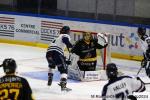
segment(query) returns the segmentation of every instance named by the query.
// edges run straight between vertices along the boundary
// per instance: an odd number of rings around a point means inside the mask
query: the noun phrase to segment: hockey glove
[[[72,62],[68,60],[67,62],[66,60],[66,63],[67,65],[71,65]]]
[[[98,43],[99,44],[103,46],[107,44],[108,44],[108,39],[106,35],[107,34],[102,33],[98,33],[97,35]]]

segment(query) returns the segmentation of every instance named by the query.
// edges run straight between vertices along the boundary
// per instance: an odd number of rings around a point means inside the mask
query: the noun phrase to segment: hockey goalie
[[[98,49],[102,49],[107,47],[108,43],[108,39],[106,35],[102,33],[98,33],[96,38],[93,38],[92,34],[89,32],[84,32],[83,34],[83,38],[77,41],[73,47],[71,51],[72,55],[71,56],[72,63],[68,69],[68,74],[69,78],[77,80],[86,81],[100,80],[101,78],[101,74],[99,73],[103,73],[98,70],[96,70],[97,62],[97,55],[96,50]]]

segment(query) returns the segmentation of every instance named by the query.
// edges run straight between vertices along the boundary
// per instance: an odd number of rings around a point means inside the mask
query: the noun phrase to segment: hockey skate
[[[65,78],[62,78],[60,83],[58,84],[61,88],[62,93],[64,91],[68,92],[72,90],[73,89],[71,89],[67,87],[66,86],[67,82]]]
[[[51,86],[53,78],[53,74],[52,73],[48,73],[48,86]]]

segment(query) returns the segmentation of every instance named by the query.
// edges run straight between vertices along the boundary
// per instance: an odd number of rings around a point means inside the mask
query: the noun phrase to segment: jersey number
[[[0,100],[5,100],[3,99],[12,100],[7,98],[9,98],[9,94],[14,94],[14,99],[17,100],[19,93],[19,89],[12,89],[6,90],[8,89],[4,89],[0,91]],[[3,96],[2,97],[2,95],[3,95]]]
[[[126,99],[126,97],[129,93],[128,90],[123,91],[125,92],[121,92],[115,95],[116,98],[122,98],[122,100]]]

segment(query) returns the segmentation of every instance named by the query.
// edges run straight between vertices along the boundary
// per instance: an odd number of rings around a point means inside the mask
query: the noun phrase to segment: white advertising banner
[[[9,39],[13,39],[14,38],[15,28],[15,18],[10,16],[0,16],[0,37],[6,38]]]
[[[139,43],[139,39],[136,33],[137,31],[137,27],[124,26],[118,25],[113,25],[97,23],[84,22],[68,20],[58,19],[50,18],[34,17],[28,16],[14,15],[0,14],[0,38],[12,39],[17,40],[21,40],[29,42],[37,42],[44,43],[48,44],[50,42],[59,35],[59,30],[60,30],[62,26],[66,25],[70,26],[70,27],[72,31],[70,35],[71,35],[72,41],[73,43],[79,39],[82,38],[82,32],[85,31],[94,32],[92,33],[105,32],[110,33],[109,41],[111,45],[111,52],[123,54],[127,54],[132,56],[137,55],[142,55],[142,52],[141,47]],[[148,27],[147,30],[147,34],[150,34],[150,31]]]
[[[44,19],[41,18],[40,22],[41,24],[41,31],[40,42],[44,43],[48,43],[53,41],[54,39],[54,38],[58,37],[59,33],[59,30],[63,27],[63,23],[56,21]]]
[[[28,41],[37,42],[39,41],[40,31],[41,26],[40,25],[40,19],[38,18],[33,17],[21,16],[15,16],[15,39],[20,40]]]

